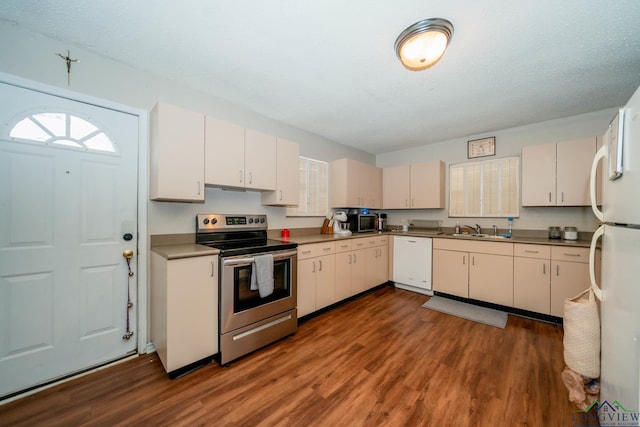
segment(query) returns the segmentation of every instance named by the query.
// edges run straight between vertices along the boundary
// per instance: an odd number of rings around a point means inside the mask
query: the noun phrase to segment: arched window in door
[[[35,143],[54,147],[75,149],[86,151],[99,152],[105,154],[116,154],[116,146],[104,131],[88,121],[73,114],[60,112],[48,112],[31,114],[18,121],[10,130],[9,136],[18,142]]]

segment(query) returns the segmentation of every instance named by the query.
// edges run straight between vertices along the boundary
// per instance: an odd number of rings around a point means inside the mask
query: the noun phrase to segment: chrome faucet
[[[475,224],[475,227],[467,225],[464,226],[466,227],[475,230],[476,234],[482,234],[481,227],[477,224]]]

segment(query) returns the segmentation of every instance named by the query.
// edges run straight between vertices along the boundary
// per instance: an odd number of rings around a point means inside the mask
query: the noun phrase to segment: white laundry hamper
[[[593,289],[589,288],[573,298],[566,298],[564,305],[564,359],[567,367],[585,377],[590,378],[598,378],[600,374],[600,328],[599,309]]]

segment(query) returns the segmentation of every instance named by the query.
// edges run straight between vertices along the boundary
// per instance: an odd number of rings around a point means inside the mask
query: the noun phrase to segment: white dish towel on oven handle
[[[264,298],[272,294],[274,290],[273,265],[273,255],[269,254],[254,256],[254,261],[252,265],[251,283],[250,290],[258,290],[261,298]]]

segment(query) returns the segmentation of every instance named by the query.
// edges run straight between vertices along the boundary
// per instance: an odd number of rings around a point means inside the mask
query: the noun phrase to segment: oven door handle
[[[253,263],[255,259],[252,257],[248,257],[244,258],[232,258],[223,260],[223,266],[232,266],[245,264],[249,264]],[[295,251],[279,252],[273,254],[274,261],[289,258],[293,256],[297,255],[297,251],[293,250]]]

